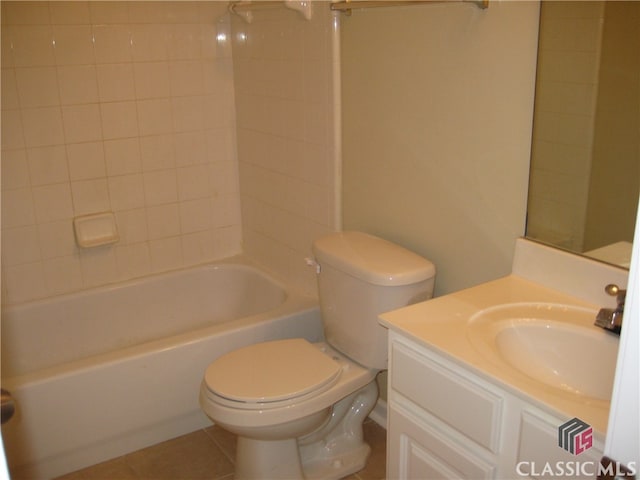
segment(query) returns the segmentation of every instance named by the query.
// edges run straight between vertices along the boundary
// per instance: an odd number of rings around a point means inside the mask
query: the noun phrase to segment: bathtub
[[[148,277],[120,284],[6,308],[2,312],[2,387],[11,391],[17,405],[16,415],[1,428],[10,470],[21,478],[52,478],[198,429],[211,424],[198,405],[199,386],[206,366],[221,354],[245,345],[267,340],[294,337],[317,341],[323,337],[317,301],[285,287],[239,256],[228,261]]]

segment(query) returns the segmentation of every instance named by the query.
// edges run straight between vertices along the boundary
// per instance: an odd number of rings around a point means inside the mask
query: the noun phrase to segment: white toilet
[[[238,435],[235,468],[236,479],[338,479],[364,468],[370,449],[362,437],[362,423],[374,407],[378,396],[375,374],[387,367],[387,331],[377,323],[380,313],[430,298],[433,291],[435,268],[431,262],[388,241],[361,232],[343,232],[325,236],[314,241],[313,250],[318,267],[319,298],[326,341],[313,344],[301,338],[265,342],[238,349],[220,357],[207,368],[200,390],[200,404],[205,413],[217,424]]]

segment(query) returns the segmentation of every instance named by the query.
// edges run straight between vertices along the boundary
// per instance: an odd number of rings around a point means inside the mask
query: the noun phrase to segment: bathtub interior
[[[2,309],[1,334],[2,376],[7,377],[24,374],[64,363],[227,322],[235,319],[248,317],[275,309],[286,301],[287,293],[283,286],[257,269],[241,264],[215,264],[148,277],[120,284],[11,307]]]
[[[260,273],[254,280],[261,283],[260,276],[268,281],[273,291],[266,295],[267,301],[249,293],[254,291],[246,281],[244,291],[222,295],[242,304],[246,317],[234,320],[225,319],[213,324],[192,323],[189,331],[167,336],[113,351],[109,351],[9,377],[3,376],[3,387],[11,390],[18,407],[13,419],[3,426],[3,438],[9,464],[14,478],[52,478],[211,425],[210,421],[201,411],[198,402],[199,386],[206,367],[220,355],[249,344],[277,339],[299,337],[315,342],[323,339],[322,324],[316,299],[303,296]],[[192,270],[185,278],[180,278],[180,272],[173,273],[181,283],[205,283],[212,276],[197,277]],[[115,317],[116,303],[102,299],[101,308],[108,311],[107,320]],[[161,295],[157,284],[153,298],[176,298],[175,285]],[[109,293],[123,295],[117,303],[125,303],[143,295],[124,295],[116,288]],[[59,313],[61,317],[79,307],[67,304]],[[213,289],[200,286],[201,294],[209,298]],[[204,298],[196,309],[210,308]],[[189,297],[190,288],[186,288],[182,300]],[[242,297],[253,297],[244,302]],[[73,341],[68,348],[75,349]]]

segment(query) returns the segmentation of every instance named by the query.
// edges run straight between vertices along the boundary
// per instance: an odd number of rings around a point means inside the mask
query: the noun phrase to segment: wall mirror
[[[630,259],[640,184],[640,43],[640,1],[551,1],[543,0],[541,4],[540,31],[526,237],[628,268]]]

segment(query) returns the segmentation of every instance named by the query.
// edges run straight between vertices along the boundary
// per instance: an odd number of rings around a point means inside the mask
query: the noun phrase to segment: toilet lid
[[[297,338],[259,343],[233,351],[222,356],[209,365],[205,374],[205,383],[210,390],[220,396],[237,402],[256,403],[275,402],[299,397],[333,383],[340,376],[341,368],[337,362],[304,339]]]

